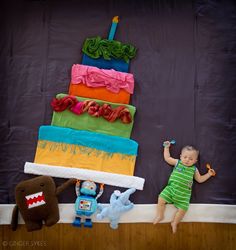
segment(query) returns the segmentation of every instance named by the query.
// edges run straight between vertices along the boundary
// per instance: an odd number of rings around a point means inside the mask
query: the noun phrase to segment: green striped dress
[[[187,211],[189,206],[191,195],[193,181],[193,177],[196,169],[195,165],[188,167],[182,164],[179,160],[176,166],[175,166],[173,171],[169,179],[168,184],[160,194],[160,197],[164,199],[167,203],[173,203],[175,207],[182,209],[186,211]]]

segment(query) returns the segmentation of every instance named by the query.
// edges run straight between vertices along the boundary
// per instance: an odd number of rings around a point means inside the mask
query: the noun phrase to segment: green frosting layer
[[[115,40],[109,40],[100,38],[102,37],[96,36],[98,37],[91,38],[87,38],[84,43],[83,46],[82,50],[84,53],[92,58],[97,59],[101,57],[102,57],[106,60],[110,60],[113,58],[117,59],[121,59],[128,63],[130,59],[134,58],[136,54],[137,49],[133,46],[129,44],[125,44]]]
[[[77,115],[72,112],[68,110],[61,112],[53,112],[53,116],[52,120],[51,125],[55,126],[75,129],[80,130],[85,130],[98,133],[117,136],[128,138],[130,138],[133,126],[134,116],[136,109],[133,105],[123,105],[128,108],[132,117],[132,122],[128,124],[124,124],[119,119],[113,122],[109,122],[102,117],[96,117],[90,116],[87,112],[80,115]],[[110,104],[113,109],[121,105],[119,104],[108,102],[106,102],[99,100],[87,98],[77,97],[78,101],[91,100],[95,100],[100,106],[104,103]],[[67,94],[58,94],[55,98],[63,98]]]

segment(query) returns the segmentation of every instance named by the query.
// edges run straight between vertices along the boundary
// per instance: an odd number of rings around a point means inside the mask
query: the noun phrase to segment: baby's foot
[[[160,222],[163,218],[164,217],[156,216],[153,222],[153,224],[156,224]]]
[[[171,222],[171,225],[173,234],[177,232],[177,224],[173,222]]]

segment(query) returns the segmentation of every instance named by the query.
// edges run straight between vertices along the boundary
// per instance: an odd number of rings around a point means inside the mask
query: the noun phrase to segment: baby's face
[[[181,162],[186,166],[190,166],[194,165],[197,161],[197,156],[198,158],[197,152],[193,150],[183,150],[181,153],[180,158]]]

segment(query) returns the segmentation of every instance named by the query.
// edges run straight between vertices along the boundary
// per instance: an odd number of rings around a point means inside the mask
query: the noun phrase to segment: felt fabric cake
[[[118,119],[113,122],[108,121],[102,117],[96,117],[92,116],[86,112],[79,115],[76,114],[67,109],[61,112],[53,112],[53,115],[51,125],[56,126],[75,129],[80,130],[87,130],[93,132],[123,137],[130,138],[133,126],[134,116],[136,109],[133,105],[124,105],[129,110],[132,120],[131,122],[127,124]],[[120,104],[111,103],[106,101],[105,104],[110,104],[113,109],[118,108]],[[88,98],[77,97],[75,98],[79,101],[92,100]],[[59,99],[69,95],[63,94],[59,94],[55,97]],[[100,105],[104,105],[104,102],[100,100],[93,100]]]
[[[36,152],[34,163],[27,162],[25,163],[24,172],[27,173],[41,175],[47,175],[55,177],[68,178],[76,178],[82,180],[93,180],[93,181],[110,185],[129,188],[133,187],[142,191],[144,183],[144,179],[139,177],[133,176],[138,147],[137,142],[129,139],[115,136],[103,135],[104,134],[53,126],[41,126],[39,130],[38,142]]]
[[[79,64],[73,64],[71,72],[71,81],[69,90],[69,94],[72,95],[84,97],[93,98],[111,102],[129,104],[130,96],[134,90],[134,79],[133,74],[129,73],[125,73],[113,70],[100,69],[96,67]]]
[[[65,178],[76,178],[82,180],[88,180],[109,185],[127,188],[135,188],[142,191],[145,179],[134,176],[135,165],[138,147],[138,143],[130,139],[133,126],[136,107],[129,105],[130,97],[134,91],[134,79],[133,74],[128,73],[130,60],[136,56],[136,48],[130,44],[126,44],[113,40],[118,20],[114,16],[108,39],[102,39],[101,37],[87,38],[84,43],[82,49],[83,53],[82,64],[74,64],[71,69],[71,79],[69,89],[69,95],[65,94],[59,94],[52,100],[51,104],[53,111],[51,126],[41,126],[39,130],[37,147],[34,162],[26,162],[24,169],[25,173]]]
[[[102,100],[104,101],[118,103],[129,104],[130,100],[130,94],[126,91],[122,89],[120,90],[118,94],[107,90],[107,89],[103,87],[99,87],[95,88],[89,87],[83,84],[76,84],[70,83],[69,92],[70,95],[78,96],[82,97]]]
[[[103,39],[98,36],[97,37],[87,38],[84,43],[82,49],[83,53],[82,64],[86,65],[95,66],[99,68],[106,69],[114,69],[118,71],[125,72],[129,72],[129,63],[131,59],[135,57],[137,49],[133,45],[121,43],[121,42],[114,40]]]
[[[37,148],[34,162],[36,163],[54,165],[59,165],[67,167],[71,167],[95,170],[120,174],[133,175],[136,156],[137,154],[138,145],[135,141],[125,138],[114,136],[105,135],[98,133],[52,126],[40,126],[39,132]]]

